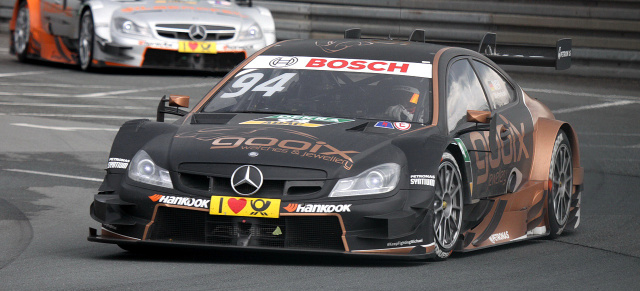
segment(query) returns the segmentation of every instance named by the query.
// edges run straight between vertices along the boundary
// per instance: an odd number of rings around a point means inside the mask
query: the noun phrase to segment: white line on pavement
[[[18,86],[25,87],[44,87],[67,88],[80,88],[101,89],[125,88],[127,87],[123,86],[119,86],[99,85],[85,85],[75,84],[53,83],[22,83],[4,82],[0,82],[0,86],[9,86],[14,87]]]
[[[52,71],[31,71],[29,72],[24,72],[6,73],[0,73],[0,77],[10,77],[15,76],[30,75],[45,74],[50,72]]]
[[[634,162],[632,163],[640,162],[640,159],[635,159],[619,158],[613,159],[607,158],[603,158],[601,159],[591,159],[594,160],[598,161],[615,162]]]
[[[96,96],[81,96],[68,94],[46,93],[28,93],[6,92],[0,92],[0,96],[16,96],[39,97],[64,98],[72,98],[95,99],[107,99],[130,100],[154,100],[159,101],[162,96],[153,97],[131,96],[111,96],[107,95],[101,96],[100,95]]]
[[[578,133],[579,136],[585,135],[606,136],[616,136],[635,137],[640,137],[640,133],[623,133],[603,132],[581,132],[583,131],[579,132]]]
[[[18,126],[34,128],[43,129],[55,130],[62,131],[117,131],[120,129],[116,128],[104,128],[82,127],[70,127],[50,126],[38,125],[34,124],[22,123],[11,123],[11,125]]]
[[[62,104],[40,103],[22,103],[4,102],[0,102],[0,105],[11,106],[18,106],[41,107],[56,107],[79,108],[106,108],[115,109],[136,110],[140,110],[149,109],[149,107],[131,106],[126,106],[104,105],[97,105],[75,104]]]
[[[640,149],[640,144],[632,145],[613,145],[593,144],[582,144],[581,142],[580,147],[593,148],[608,148],[627,149]]]
[[[206,83],[187,84],[162,87],[150,87],[137,89],[123,90],[106,92],[102,92],[87,94],[80,94],[76,96],[81,97],[89,97],[109,95],[113,95],[133,93],[149,91],[160,90],[176,89],[183,88],[200,87],[204,87],[208,86],[213,87],[214,83],[210,82],[204,82]]]
[[[636,100],[640,99],[640,96],[612,95],[614,94],[597,94],[593,93],[577,92],[557,90],[542,89],[530,88],[522,88],[526,92],[532,92],[563,95],[586,97],[604,98],[611,99],[631,99]]]
[[[154,119],[156,116],[125,116],[107,115],[103,115],[69,114],[60,114],[38,113],[0,113],[0,116],[20,116],[43,117],[60,117],[77,118],[100,119],[120,119],[124,120],[141,119]],[[172,120],[165,118],[165,122],[171,122]]]
[[[70,175],[61,174],[35,171],[16,169],[3,169],[6,171],[25,173],[32,174],[43,175],[57,177],[68,178],[73,179],[91,181],[96,182],[100,182],[104,181],[101,179],[86,177]]]
[[[595,109],[617,106],[629,105],[628,104],[636,103],[638,102],[624,100],[626,101],[619,101],[609,102],[598,104],[581,106],[562,109],[551,111],[555,114],[560,113],[569,113],[579,111]]]

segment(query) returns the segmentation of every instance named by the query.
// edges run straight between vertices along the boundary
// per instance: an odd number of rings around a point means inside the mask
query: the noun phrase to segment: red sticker
[[[411,125],[411,124],[404,122],[395,122],[394,125],[398,130],[406,130],[410,129]]]
[[[247,200],[243,198],[239,199],[231,198],[228,201],[228,205],[231,210],[235,213],[237,214],[238,213],[246,206],[247,202]]]

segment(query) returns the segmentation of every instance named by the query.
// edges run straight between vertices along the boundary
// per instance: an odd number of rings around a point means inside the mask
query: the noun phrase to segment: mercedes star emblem
[[[263,183],[263,176],[261,171],[257,167],[250,165],[243,165],[235,170],[232,175],[231,180],[231,185],[233,189],[236,193],[240,195],[247,196],[251,195],[257,192],[261,187]]]
[[[206,29],[204,26],[195,24],[190,26],[189,31],[189,36],[192,40],[197,41],[201,41],[205,39],[206,39],[207,34]]]

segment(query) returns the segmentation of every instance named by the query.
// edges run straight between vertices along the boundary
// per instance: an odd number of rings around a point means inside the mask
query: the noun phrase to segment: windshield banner
[[[374,60],[313,57],[269,56],[260,55],[243,68],[248,69],[252,69],[275,68],[301,70],[320,70],[331,71],[354,72],[384,74],[410,76],[427,78],[431,78],[432,74],[432,65],[429,63],[418,63]]]

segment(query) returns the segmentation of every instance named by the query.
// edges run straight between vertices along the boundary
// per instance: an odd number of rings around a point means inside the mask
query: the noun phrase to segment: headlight
[[[257,39],[262,38],[262,33],[260,27],[256,24],[252,24],[248,29],[244,30],[241,31],[239,38],[244,40],[249,39]]]
[[[398,184],[400,173],[400,165],[393,163],[387,163],[369,169],[354,177],[341,179],[337,183],[329,195],[329,197],[337,197],[365,195],[385,193],[394,189]]]
[[[139,150],[130,163],[128,171],[128,177],[131,179],[142,183],[154,185],[167,188],[173,188],[169,172],[155,164],[149,155],[143,150]]]
[[[147,36],[151,35],[149,29],[144,25],[139,24],[128,19],[119,17],[114,19],[114,26],[116,30],[122,33],[136,35]]]

